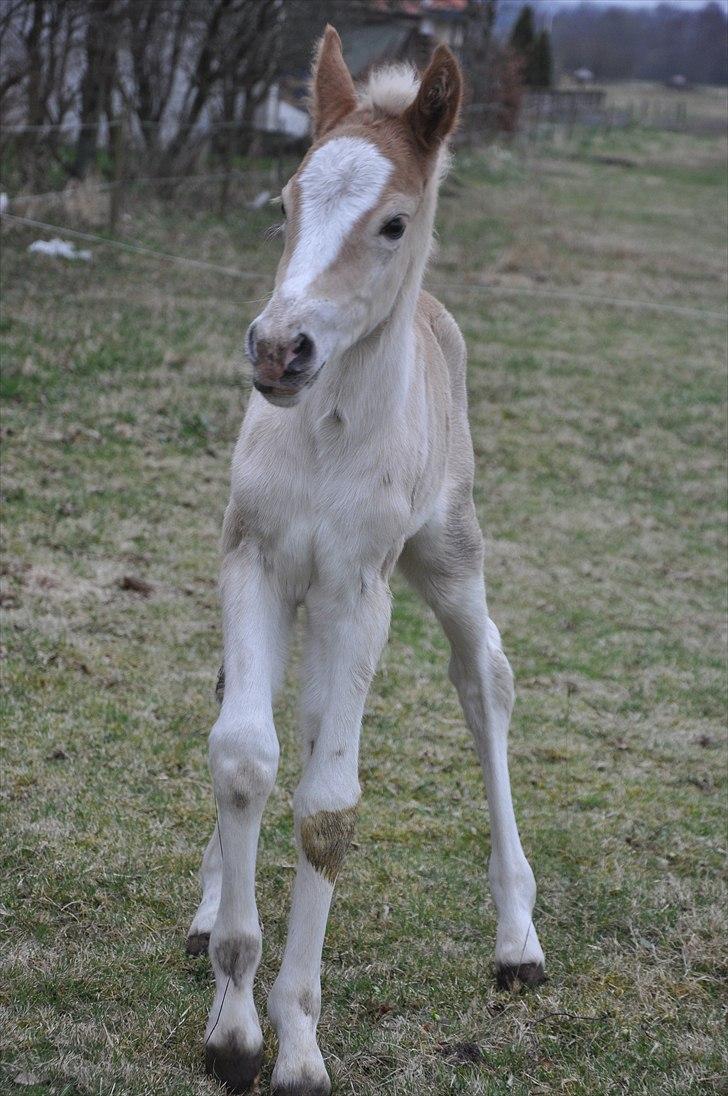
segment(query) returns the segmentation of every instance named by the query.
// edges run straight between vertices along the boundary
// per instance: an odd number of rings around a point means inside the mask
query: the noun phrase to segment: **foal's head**
[[[374,75],[359,95],[343,59],[339,35],[329,25],[320,44],[313,72],[312,118],[314,143],[281,195],[287,233],[271,302],[249,328],[246,347],[254,368],[254,385],[274,404],[291,407],[327,363],[363,339],[387,319],[413,271],[419,276],[429,251],[436,193],[445,141],[455,125],[461,98],[461,75],[456,60],[446,47],[438,46],[419,84],[408,69],[393,69]]]

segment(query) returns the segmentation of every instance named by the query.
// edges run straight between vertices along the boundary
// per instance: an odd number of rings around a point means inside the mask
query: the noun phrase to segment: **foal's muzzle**
[[[246,352],[253,366],[253,381],[255,388],[273,403],[284,406],[294,402],[301,390],[316,377],[315,361],[316,357],[314,341],[304,332],[300,332],[287,342],[258,336],[255,322],[249,326],[246,338]]]

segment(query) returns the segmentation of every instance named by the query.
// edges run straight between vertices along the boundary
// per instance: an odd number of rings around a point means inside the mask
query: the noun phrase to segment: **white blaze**
[[[373,144],[360,138],[340,137],[331,140],[316,151],[299,178],[300,205],[298,237],[281,290],[286,295],[299,296],[336,258],[346,237],[358,219],[375,206],[393,170],[393,165]]]

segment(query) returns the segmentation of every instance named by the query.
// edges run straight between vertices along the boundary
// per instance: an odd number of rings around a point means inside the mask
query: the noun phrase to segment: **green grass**
[[[355,847],[337,889],[324,955],[321,1044],[338,1092],[357,1094],[681,1094],[720,1091],[726,1067],[721,991],[725,974],[725,327],[720,320],[539,296],[550,289],[721,311],[725,300],[724,145],[716,140],[633,130],[512,154],[462,153],[439,216],[440,252],[431,276],[469,340],[471,417],[478,464],[476,497],[487,539],[490,603],[515,669],[518,693],[511,743],[512,777],[522,837],[540,884],[536,917],[551,977],[536,994],[499,994],[491,972],[495,919],[484,879],[489,825],[472,748],[446,674],[446,645],[429,615],[398,580],[391,638],[367,705],[362,750],[363,805]],[[27,256],[28,233],[13,229],[3,237],[3,758],[3,1068],[0,1091],[92,1096],[214,1093],[201,1071],[201,1037],[212,992],[208,963],[185,957],[182,941],[198,897],[194,875],[215,815],[204,759],[220,648],[216,586],[218,530],[226,498],[229,457],[246,396],[240,366],[242,334],[256,307],[238,302],[266,293],[278,246],[262,240],[268,212],[229,215],[138,202],[124,231],[156,247],[260,272],[260,280],[241,283],[95,247],[92,266]],[[283,766],[265,818],[259,864],[259,901],[265,945],[257,992],[262,1006],[281,959],[293,865],[291,798],[296,779],[294,675],[278,706]],[[119,586],[128,574],[152,584],[148,598]],[[598,156],[629,156],[632,166],[604,166]],[[35,1087],[13,1083],[24,1072],[37,1078]],[[269,1032],[264,1086],[275,1047]]]

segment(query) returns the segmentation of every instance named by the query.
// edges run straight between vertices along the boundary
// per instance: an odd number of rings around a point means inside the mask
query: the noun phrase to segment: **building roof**
[[[448,17],[465,14],[468,4],[468,0],[375,0],[374,8],[390,14],[416,17],[438,15]]]
[[[392,23],[376,23],[351,29],[347,33],[343,42],[343,51],[346,64],[355,79],[363,77],[372,65],[384,59],[388,60],[396,58],[411,33],[411,27],[393,21]]]

